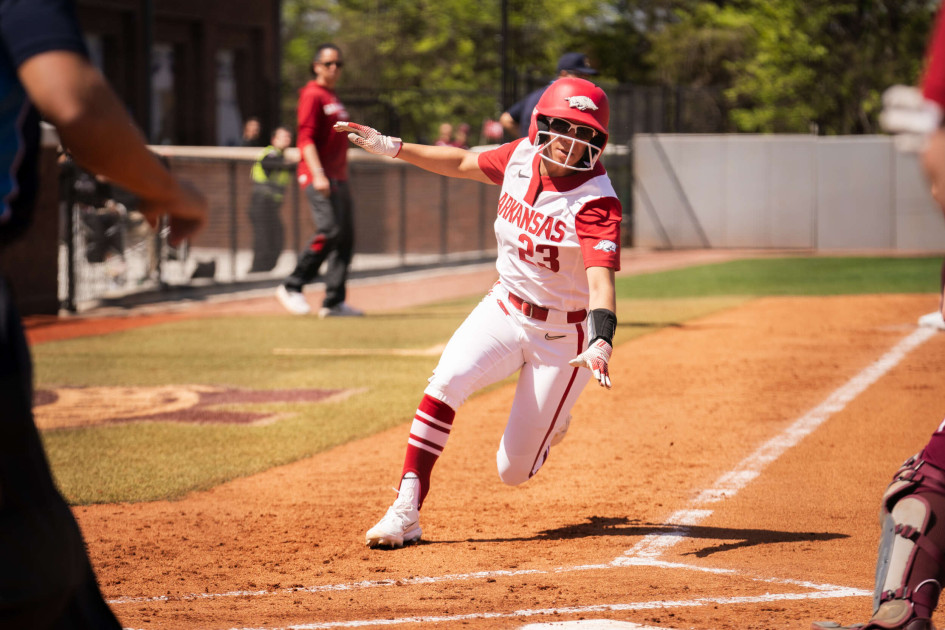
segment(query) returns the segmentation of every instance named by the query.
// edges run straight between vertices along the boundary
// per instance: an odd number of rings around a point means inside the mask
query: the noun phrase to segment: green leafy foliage
[[[436,0],[286,0],[283,4],[284,40],[284,119],[293,119],[297,90],[309,77],[311,54],[318,42],[332,40],[344,49],[348,66],[338,90],[347,102],[372,102],[372,107],[354,111],[385,131],[394,124],[405,139],[429,141],[440,122],[469,122],[475,132],[483,119],[496,118],[504,108],[501,71],[503,43],[518,94],[553,77],[558,56],[567,49],[587,52],[601,73],[599,80],[605,86],[625,83],[695,87],[725,92],[724,112],[732,128],[742,131],[841,134],[877,132],[881,93],[892,84],[917,82],[938,1],[929,0],[581,0],[563,3],[546,0]],[[507,38],[502,42],[503,7],[508,21]]]
[[[741,131],[842,134],[879,132],[877,122],[882,91],[896,83],[914,84],[918,79],[937,3],[924,0],[835,1],[831,0],[741,0],[733,2],[691,2],[677,11],[677,20],[653,36],[652,62],[658,65],[661,80],[672,83],[706,83],[725,85],[733,123]]]

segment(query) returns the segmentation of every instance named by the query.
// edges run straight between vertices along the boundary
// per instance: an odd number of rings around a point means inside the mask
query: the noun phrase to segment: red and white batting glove
[[[367,126],[348,122],[336,122],[333,128],[338,132],[347,132],[349,140],[353,143],[371,153],[395,158],[399,154],[402,144],[401,139],[380,134],[377,130]]]
[[[603,339],[597,339],[582,353],[569,361],[569,364],[575,367],[585,367],[591,370],[594,376],[598,381],[600,385],[609,389],[611,388],[611,381],[609,375],[608,364],[612,354],[612,345]]]

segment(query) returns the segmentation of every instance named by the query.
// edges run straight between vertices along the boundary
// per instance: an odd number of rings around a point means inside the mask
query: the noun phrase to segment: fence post
[[[299,186],[293,181],[291,185],[292,190],[290,195],[292,208],[291,218],[292,222],[292,238],[291,245],[293,250],[297,256],[300,249],[300,233],[301,227],[300,210],[299,206],[300,200]]]
[[[485,250],[487,216],[486,207],[487,203],[486,196],[487,189],[485,184],[479,183],[479,219],[478,224],[479,228],[478,241],[479,255],[482,256],[482,254]]]
[[[75,262],[76,248],[76,228],[74,195],[75,197],[75,185],[74,176],[69,176],[67,185],[62,186],[64,195],[60,202],[60,209],[63,223],[62,232],[65,238],[67,254],[67,294],[60,307],[73,313],[77,312],[76,299],[76,266]]]
[[[400,184],[399,213],[399,227],[398,242],[399,253],[402,265],[406,263],[407,237],[407,170],[403,165],[399,165]]]
[[[448,252],[448,240],[449,188],[449,179],[444,176],[440,176],[440,249],[441,257],[443,260]]]
[[[230,216],[230,254],[231,270],[230,277],[231,281],[236,281],[237,254],[238,237],[237,228],[237,187],[236,178],[237,164],[236,160],[231,159],[228,164],[229,168]]]

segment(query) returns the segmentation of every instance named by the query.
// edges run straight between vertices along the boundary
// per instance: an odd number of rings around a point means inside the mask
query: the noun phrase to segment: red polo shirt
[[[339,121],[346,121],[350,118],[344,106],[333,91],[311,80],[300,91],[298,106],[298,122],[297,145],[300,152],[308,145],[314,144],[326,176],[334,180],[347,180],[347,157],[348,143],[347,134],[335,132],[332,126]],[[304,159],[300,158],[297,170],[299,185],[304,188],[312,182],[312,175]]]

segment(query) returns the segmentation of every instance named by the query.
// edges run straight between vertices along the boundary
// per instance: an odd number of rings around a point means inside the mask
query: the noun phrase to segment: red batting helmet
[[[546,138],[546,142],[551,139],[548,124],[549,119],[563,119],[595,129],[598,133],[589,143],[588,152],[583,163],[586,170],[591,169],[606,145],[608,137],[609,105],[607,95],[600,87],[585,79],[574,77],[564,77],[556,80],[543,93],[531,115],[529,138],[533,145],[540,144],[539,137],[540,132]]]

